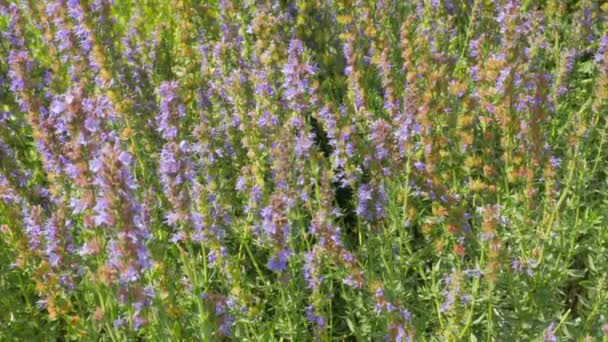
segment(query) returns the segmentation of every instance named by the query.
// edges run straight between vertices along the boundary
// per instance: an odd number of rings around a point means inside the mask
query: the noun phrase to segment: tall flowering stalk
[[[178,229],[173,237],[175,241],[191,239],[188,225],[190,221],[191,199],[188,188],[192,180],[192,166],[189,156],[189,146],[186,141],[180,140],[179,121],[185,114],[185,106],[181,103],[178,93],[179,87],[177,81],[163,83],[158,90],[161,100],[159,113],[157,119],[157,128],[163,138],[166,142],[163,147],[160,156],[160,166],[161,180],[168,199],[172,206],[172,211],[166,214],[167,222]]]
[[[135,310],[131,318],[132,327],[137,330],[145,320],[142,311],[147,300],[142,284],[144,273],[152,266],[151,259],[146,243],[149,237],[149,228],[142,216],[142,208],[135,196],[137,186],[130,170],[132,161],[131,155],[121,149],[117,140],[106,142],[102,148],[98,157],[91,162],[91,168],[96,173],[95,184],[98,188],[98,199],[95,208],[96,213],[95,220],[96,226],[110,228],[107,250],[109,257],[106,264],[110,271],[106,276],[105,281],[111,285],[116,285],[120,305],[128,305]]]

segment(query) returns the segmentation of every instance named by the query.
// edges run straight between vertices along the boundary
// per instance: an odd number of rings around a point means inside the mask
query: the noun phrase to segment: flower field
[[[0,0],[0,341],[608,341],[608,3],[598,0],[273,0]]]

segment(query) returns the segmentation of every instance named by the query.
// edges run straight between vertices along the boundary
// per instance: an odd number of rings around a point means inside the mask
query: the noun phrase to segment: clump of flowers
[[[0,292],[0,340],[45,337],[58,340],[282,340],[406,340],[442,338],[446,340],[559,340],[562,333],[573,339],[601,338],[606,296],[605,223],[608,68],[608,6],[598,1],[422,1],[301,1],[133,2],[106,0],[11,1],[0,4]]]

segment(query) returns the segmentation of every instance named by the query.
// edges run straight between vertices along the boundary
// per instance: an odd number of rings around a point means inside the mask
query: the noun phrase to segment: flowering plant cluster
[[[117,340],[121,341],[322,340],[455,341],[466,340],[591,340],[608,338],[608,6],[600,0],[381,0],[215,1],[173,0],[11,0],[0,2],[0,340]]]

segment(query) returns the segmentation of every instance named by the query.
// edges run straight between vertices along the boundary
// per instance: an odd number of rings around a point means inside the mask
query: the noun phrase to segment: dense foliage
[[[0,4],[0,340],[144,340],[148,341],[209,340],[435,340],[439,341],[608,340],[608,4],[598,0],[393,0],[201,1],[185,0],[11,0]]]

